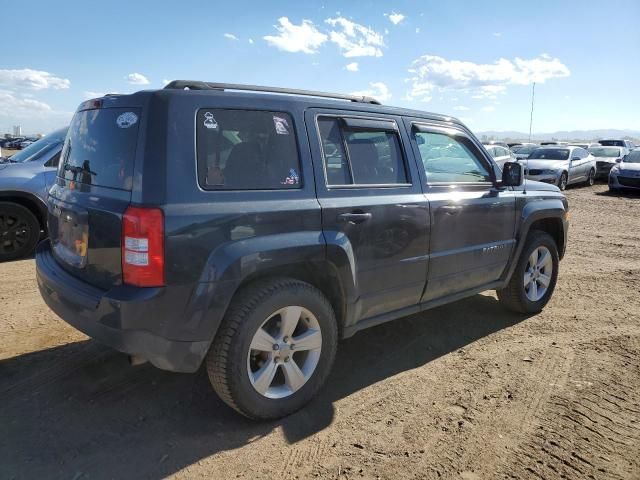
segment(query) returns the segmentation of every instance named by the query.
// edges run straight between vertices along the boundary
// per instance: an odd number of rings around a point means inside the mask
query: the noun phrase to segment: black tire
[[[255,281],[237,294],[229,308],[213,342],[206,359],[206,367],[211,384],[218,395],[225,403],[246,417],[263,420],[284,417],[300,409],[312,399],[324,383],[331,370],[335,357],[338,340],[338,331],[335,316],[330,303],[318,289],[304,282],[288,278],[273,278]],[[311,376],[300,389],[286,397],[277,399],[269,398],[259,393],[252,385],[247,368],[247,360],[252,339],[257,330],[268,317],[282,308],[295,305],[303,307],[315,316],[319,324],[322,335],[321,352],[317,365]]]
[[[561,191],[564,191],[566,188],[568,180],[568,176],[566,172],[563,172],[558,182],[558,186]]]
[[[23,206],[12,202],[0,202],[0,262],[5,261],[13,260],[24,257],[32,253],[39,240],[41,227],[37,218],[30,210]]]
[[[588,186],[592,186],[596,183],[595,182],[596,173],[594,169],[591,169],[590,171],[586,182]]]
[[[497,290],[497,294],[501,303],[509,309],[521,313],[527,314],[540,312],[548,302],[552,295],[556,284],[559,264],[559,259],[557,246],[553,238],[545,232],[539,230],[535,230],[529,233],[529,234],[515,269],[507,286],[501,290]],[[524,282],[525,269],[527,265],[529,258],[534,250],[541,246],[546,247],[551,253],[553,269],[550,282],[544,295],[540,300],[534,302],[529,299],[526,294]]]

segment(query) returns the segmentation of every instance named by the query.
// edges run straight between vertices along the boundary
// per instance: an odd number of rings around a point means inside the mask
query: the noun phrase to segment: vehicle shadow
[[[493,333],[511,326],[527,318],[504,310],[493,297],[477,295],[465,300],[364,331],[341,343],[333,372],[321,394],[301,411],[280,421],[258,423],[245,419],[224,405],[211,390],[204,370],[192,375],[167,373],[149,366],[129,367],[125,356],[89,340],[31,353],[0,361],[0,478],[163,478],[214,454],[242,447],[280,427],[288,443],[294,443],[326,428],[334,419],[334,402],[396,374],[418,367]]]
[[[620,197],[629,198],[633,199],[640,198],[640,190],[633,190],[629,189],[627,190],[614,191],[608,190],[599,192],[596,194],[600,196],[615,197]]]

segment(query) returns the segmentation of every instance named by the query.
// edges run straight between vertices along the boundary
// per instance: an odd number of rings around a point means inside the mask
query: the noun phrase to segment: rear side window
[[[244,110],[201,109],[196,116],[198,176],[201,187],[210,190],[260,190],[293,189],[301,188],[302,184],[296,140],[291,116],[281,112]]]
[[[319,117],[318,122],[324,157],[327,185],[383,185],[404,184],[408,183],[408,178],[397,132],[364,128],[349,128],[341,119],[330,117]]]
[[[61,155],[58,175],[65,179],[80,183],[127,190],[132,189],[132,179],[138,132],[139,109],[131,108],[107,108],[81,111],[76,113],[73,117]]]

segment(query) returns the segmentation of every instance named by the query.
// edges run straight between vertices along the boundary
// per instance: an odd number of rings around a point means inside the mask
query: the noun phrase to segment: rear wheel
[[[552,237],[545,232],[534,230],[528,237],[518,262],[507,287],[497,291],[499,300],[509,309],[522,313],[535,313],[541,311],[550,299],[556,284],[558,272],[559,258],[556,244]]]
[[[38,220],[32,212],[23,206],[12,202],[0,202],[0,261],[6,261],[21,258],[31,253],[35,247],[40,236],[40,226]]]
[[[561,191],[563,191],[566,189],[568,178],[568,176],[566,172],[563,172],[558,182],[558,186]]]
[[[591,169],[588,176],[587,181],[588,186],[592,186],[596,183],[595,182],[596,173],[594,169]]]
[[[218,332],[206,359],[207,370],[212,386],[223,401],[240,413],[253,419],[273,419],[291,414],[309,402],[324,383],[330,371],[334,361],[338,337],[337,325],[331,305],[321,292],[309,284],[293,279],[282,278],[258,281],[244,289],[233,301]]]

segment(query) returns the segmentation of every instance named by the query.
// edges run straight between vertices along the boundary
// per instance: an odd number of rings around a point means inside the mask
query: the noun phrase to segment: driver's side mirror
[[[502,178],[501,185],[505,187],[513,187],[522,185],[523,179],[523,167],[520,163],[516,162],[505,162],[502,168]]]

